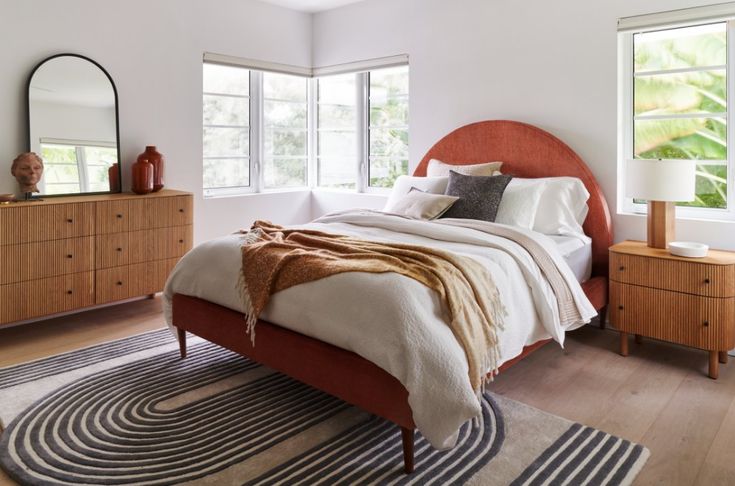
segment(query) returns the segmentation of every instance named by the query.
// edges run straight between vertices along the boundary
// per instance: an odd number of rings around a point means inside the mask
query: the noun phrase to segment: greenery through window
[[[727,117],[728,109],[727,22],[633,34],[633,154],[635,158],[652,159],[689,159],[697,162],[696,200],[679,205],[707,208],[727,209],[728,154]]]
[[[409,75],[408,66],[397,67],[370,71],[369,76],[369,183],[370,187],[392,187],[397,177],[408,173],[408,101]]]

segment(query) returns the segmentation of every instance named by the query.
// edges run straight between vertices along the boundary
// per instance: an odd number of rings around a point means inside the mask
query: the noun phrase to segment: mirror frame
[[[119,101],[117,89],[113,79],[104,67],[92,59],[83,55],[71,53],[59,53],[46,58],[39,62],[32,70],[28,78],[26,85],[26,114],[27,122],[26,127],[27,151],[31,151],[31,115],[30,94],[31,82],[36,71],[47,62],[56,58],[63,57],[76,57],[87,61],[93,64],[103,72],[109,81],[113,90],[115,105],[116,143],[118,166],[118,174],[119,186],[117,191],[91,192],[68,193],[62,194],[40,194],[33,198],[42,198],[72,196],[97,195],[122,193],[122,166],[120,146],[119,105]]]

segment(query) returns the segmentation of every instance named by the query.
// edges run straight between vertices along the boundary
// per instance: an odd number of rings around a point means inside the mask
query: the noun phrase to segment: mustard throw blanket
[[[344,272],[397,273],[413,279],[437,292],[448,310],[448,325],[465,353],[469,364],[469,380],[474,390],[479,391],[485,383],[487,370],[497,370],[498,350],[497,330],[502,329],[502,320],[506,313],[495,285],[488,271],[479,263],[469,258],[433,248],[402,244],[372,242],[351,237],[308,230],[288,230],[265,221],[256,221],[246,236],[242,251],[242,284],[247,314],[247,330],[254,342],[256,322],[272,294],[290,287]]]

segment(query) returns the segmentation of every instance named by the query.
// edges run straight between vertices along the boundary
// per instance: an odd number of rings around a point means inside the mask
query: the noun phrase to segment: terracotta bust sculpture
[[[44,167],[43,161],[40,156],[33,152],[25,152],[16,157],[13,162],[11,168],[11,173],[17,180],[19,184],[21,193],[28,193],[39,192],[37,185],[40,181],[43,173]]]

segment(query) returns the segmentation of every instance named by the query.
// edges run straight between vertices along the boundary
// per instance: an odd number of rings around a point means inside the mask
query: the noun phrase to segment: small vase
[[[132,191],[138,194],[147,194],[154,191],[154,167],[147,159],[143,159],[139,157],[132,167]]]
[[[119,175],[120,175],[118,163],[113,163],[108,169],[108,176],[109,186],[110,192],[115,193],[120,192],[120,180]]]
[[[154,166],[154,185],[153,191],[155,192],[161,190],[164,186],[163,180],[164,166],[164,156],[156,150],[156,146],[147,146],[144,152],[138,156],[138,160],[145,159]]]

